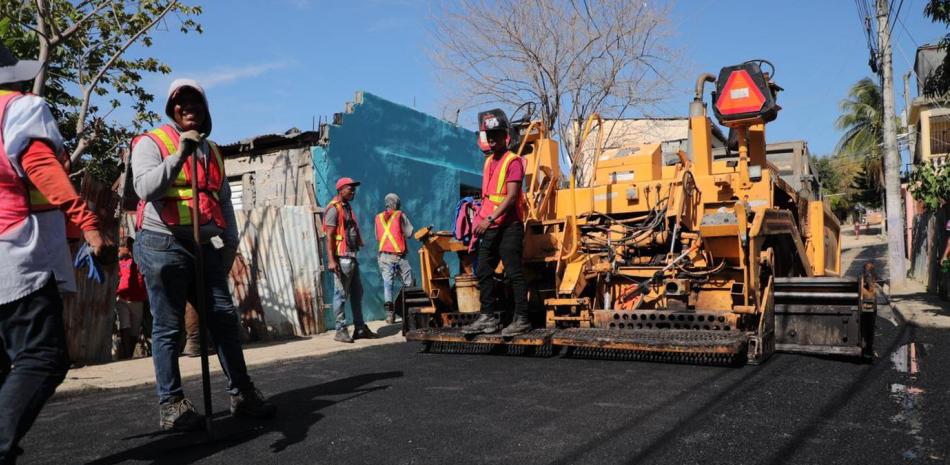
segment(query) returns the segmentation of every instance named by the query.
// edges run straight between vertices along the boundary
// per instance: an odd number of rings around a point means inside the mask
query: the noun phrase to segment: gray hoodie
[[[151,138],[143,137],[136,144],[132,151],[131,164],[134,190],[139,197],[147,202],[144,213],[142,228],[159,233],[173,235],[184,240],[191,240],[193,235],[191,226],[168,226],[161,219],[159,213],[163,202],[161,199],[182,168],[184,160],[177,154],[172,154],[163,160],[159,148]],[[238,243],[238,235],[229,185],[224,178],[218,197],[227,227],[223,230],[212,222],[200,226],[200,241],[207,244],[213,236],[220,236],[228,250],[236,250]],[[178,79],[170,85],[166,107],[166,114],[173,120],[171,100],[177,90],[183,87],[193,88],[201,94],[205,101],[205,108],[209,109],[204,91],[196,81],[185,79]],[[207,163],[210,150],[207,141],[203,141],[196,151],[199,163]],[[206,135],[210,134],[212,124],[209,110],[205,120],[205,126],[199,131]],[[176,130],[180,131],[176,124],[172,123]]]

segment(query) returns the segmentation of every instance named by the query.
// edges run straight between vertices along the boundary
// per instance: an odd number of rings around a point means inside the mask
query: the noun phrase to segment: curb
[[[155,384],[154,371],[150,371],[149,376],[118,385],[73,384],[63,390],[62,384],[53,395],[49,401],[57,401],[69,399],[88,394],[108,391],[112,392],[131,391]],[[271,365],[308,359],[318,360],[330,356],[345,352],[366,350],[371,348],[405,342],[404,338],[398,337],[393,340],[360,347],[348,347],[321,353],[311,354],[304,353],[277,359],[247,363],[248,370],[253,374],[254,369]],[[183,382],[201,378],[200,372],[182,376]],[[223,373],[220,367],[211,369],[211,375],[216,376]],[[67,381],[70,376],[67,371]]]

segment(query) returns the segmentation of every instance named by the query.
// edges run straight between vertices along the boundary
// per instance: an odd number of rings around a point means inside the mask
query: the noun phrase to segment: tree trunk
[[[37,95],[42,96],[45,88],[45,81],[49,62],[50,48],[49,42],[50,30],[46,22],[47,5],[45,0],[36,0],[37,11],[36,16],[37,29],[40,33],[38,35],[39,45],[38,60],[41,64],[40,70],[33,83],[32,93]]]
[[[892,63],[892,54],[888,24],[889,16],[888,0],[877,0],[877,13],[880,55],[881,59],[880,67],[883,79],[883,121],[886,211],[888,246],[888,269],[891,288],[903,286],[906,275],[906,268],[904,238],[904,219],[901,206],[900,173],[900,158],[897,143],[897,133],[895,121],[894,89]]]

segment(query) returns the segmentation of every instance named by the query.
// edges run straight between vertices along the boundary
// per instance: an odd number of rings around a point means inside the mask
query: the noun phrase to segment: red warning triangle
[[[739,69],[732,72],[718,97],[716,104],[719,113],[726,116],[739,114],[759,112],[766,101],[764,96],[746,70]]]

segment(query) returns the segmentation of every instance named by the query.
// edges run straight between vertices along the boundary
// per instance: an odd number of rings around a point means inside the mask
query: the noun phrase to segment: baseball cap
[[[350,185],[359,186],[360,182],[355,181],[349,177],[342,177],[337,180],[336,185],[336,189],[339,191],[343,186]]]

